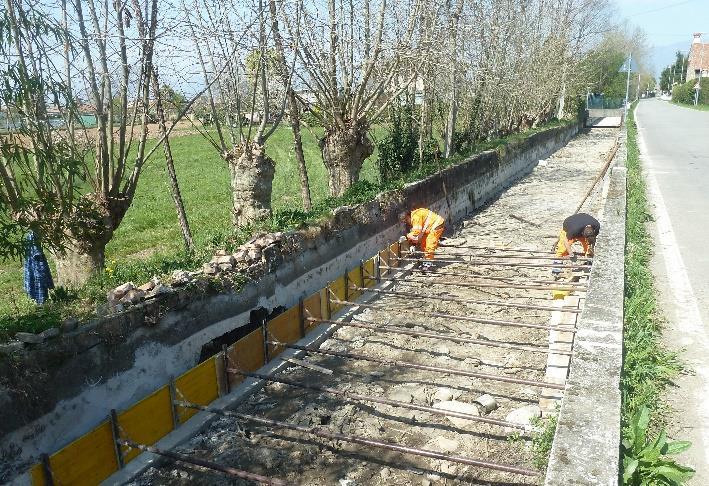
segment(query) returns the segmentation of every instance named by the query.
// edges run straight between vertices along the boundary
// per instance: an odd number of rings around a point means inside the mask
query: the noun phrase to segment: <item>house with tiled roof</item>
[[[695,33],[693,36],[693,41],[689,52],[686,79],[687,81],[701,77],[709,77],[709,44],[701,42],[701,33]]]

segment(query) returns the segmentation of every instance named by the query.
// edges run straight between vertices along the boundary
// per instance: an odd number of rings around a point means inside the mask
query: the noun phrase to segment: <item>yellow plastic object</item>
[[[553,290],[552,292],[552,296],[555,300],[559,299],[563,299],[570,294],[570,291],[564,290]]]
[[[245,371],[256,371],[264,365],[264,356],[263,337],[261,329],[256,329],[240,339],[227,349],[228,359],[230,367]],[[243,381],[244,377],[235,373],[230,373],[230,385],[235,386]]]
[[[267,327],[269,334],[269,339],[273,338],[277,341],[287,343],[292,343],[301,338],[300,331],[300,310],[298,305],[297,305],[282,313],[267,323]],[[269,345],[269,352],[270,358],[275,357],[285,349],[280,346]]]
[[[111,427],[109,422],[105,421],[90,432],[72,442],[49,458],[50,467],[53,474],[54,484],[61,485],[96,485],[118,470],[118,465],[115,452]],[[44,476],[43,466],[40,464],[33,467],[30,471],[33,486],[49,484]]]
[[[206,360],[185,373],[175,380],[176,395],[176,399],[182,400],[201,405],[207,405],[218,398],[218,386],[216,372],[215,356]],[[198,412],[193,409],[184,409],[178,408],[179,414],[179,422],[183,423]]]
[[[118,423],[121,429],[121,436],[125,439],[141,444],[152,445],[173,430],[172,409],[168,386],[163,386],[128,409],[118,414]],[[124,447],[124,460],[126,464],[141,453],[138,450]]]

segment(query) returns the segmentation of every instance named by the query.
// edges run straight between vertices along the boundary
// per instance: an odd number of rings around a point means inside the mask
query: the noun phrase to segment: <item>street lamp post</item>
[[[628,59],[626,69],[627,73],[626,88],[624,112],[624,119],[627,119],[628,102],[629,94],[629,89],[630,77],[632,58],[632,53],[630,53]]]

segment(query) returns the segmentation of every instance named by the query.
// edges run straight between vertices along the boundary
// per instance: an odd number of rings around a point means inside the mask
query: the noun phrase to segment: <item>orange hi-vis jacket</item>
[[[418,244],[425,253],[426,259],[433,259],[434,252],[438,247],[439,241],[443,233],[445,220],[438,214],[425,208],[420,208],[411,211],[411,219],[412,229],[407,235],[407,239],[414,244]]]

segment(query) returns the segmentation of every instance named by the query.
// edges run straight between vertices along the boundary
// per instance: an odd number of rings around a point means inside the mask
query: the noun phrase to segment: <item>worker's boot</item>
[[[553,263],[555,265],[560,265],[555,267],[551,269],[552,277],[556,280],[558,280],[561,276],[563,262],[558,260],[554,260]]]

